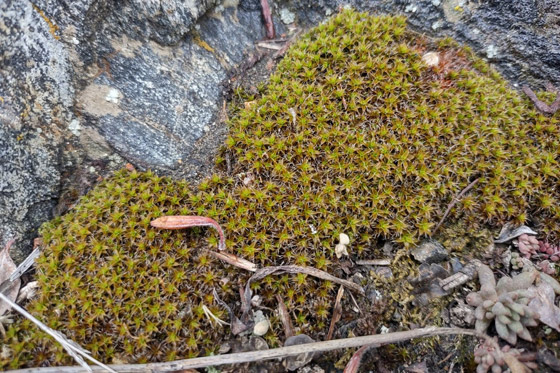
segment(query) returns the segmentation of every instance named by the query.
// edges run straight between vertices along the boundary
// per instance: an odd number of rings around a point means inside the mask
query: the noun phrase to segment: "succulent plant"
[[[476,363],[478,364],[476,372],[479,373],[486,373],[489,371],[493,373],[500,373],[506,370],[508,366],[506,362],[508,356],[518,360],[523,360],[522,364],[529,369],[537,369],[537,364],[533,361],[524,359],[520,350],[515,349],[508,345],[503,346],[499,351],[496,348],[498,341],[494,336],[493,343],[487,340],[477,346],[474,352],[474,358]]]
[[[535,262],[537,267],[542,271],[550,275],[556,274],[556,269],[555,262],[560,261],[560,248],[547,242],[541,241],[535,237],[527,234],[519,236],[515,243],[523,257],[530,259]],[[522,267],[522,261],[518,259],[518,255],[514,256],[517,253],[512,253],[512,257],[511,261],[513,269],[518,269]]]
[[[540,244],[539,240],[535,237],[531,235],[525,234],[521,234],[517,239],[517,247],[521,253],[525,258],[530,259],[534,255],[539,252],[540,248]]]
[[[515,270],[519,270],[523,268],[524,264],[522,260],[521,259],[520,253],[514,252],[511,254],[510,264],[512,269]]]
[[[370,257],[378,237],[409,247],[431,233],[448,205],[476,177],[479,181],[449,214],[448,220],[463,218],[466,226],[475,227],[482,222],[500,223],[512,218],[521,223],[537,212],[543,217],[543,231],[551,237],[560,230],[560,210],[556,208],[560,127],[557,116],[543,116],[468,48],[461,48],[449,38],[435,43],[407,30],[405,17],[376,17],[346,9],[306,34],[287,52],[262,95],[245,107],[240,101],[229,124],[230,135],[217,159],[216,173],[195,185],[148,173],[120,171],[84,196],[67,215],[55,219],[41,229],[46,248],[38,264],[39,296],[27,306],[33,314],[64,332],[102,360],[159,361],[212,353],[229,331],[211,325],[203,310],[204,305],[219,318],[225,313],[214,301],[211,290],[215,288],[226,303],[237,299],[235,290],[248,276],[216,261],[199,249],[219,247],[219,237],[205,230],[157,232],[148,222],[163,215],[200,215],[214,219],[225,229],[227,251],[263,266],[284,263],[312,266],[330,271],[338,235],[344,231],[352,242],[352,257]],[[296,328],[311,336],[325,331],[334,290],[333,284],[299,276],[268,277],[254,284],[254,292],[262,297],[263,307],[276,308],[275,294],[282,293],[287,307],[294,311]],[[13,353],[0,366],[14,368],[27,365],[69,363],[65,354],[25,321],[8,326],[5,342]],[[278,320],[270,317],[270,330],[265,336],[270,345],[280,345],[281,331]],[[409,296],[393,283],[386,284],[395,303]],[[421,58],[428,51],[439,53],[439,64],[428,67]]]
[[[515,345],[518,337],[531,341],[532,339],[527,327],[537,325],[537,316],[527,305],[534,295],[534,291],[530,288],[538,275],[537,271],[524,272],[514,277],[503,276],[497,283],[491,269],[485,265],[480,265],[478,269],[479,280],[481,287],[479,291],[468,293],[467,298],[467,304],[476,307],[475,312],[476,321],[475,329],[480,332],[484,332],[494,320],[495,329],[499,336],[510,344]]]
[[[560,259],[560,248],[559,246],[555,246],[547,242],[539,241],[539,247],[538,251],[539,255],[543,258],[551,261],[552,262],[558,262]]]
[[[556,267],[555,263],[551,262],[548,260],[542,260],[537,263],[537,267],[543,272],[549,275],[554,275],[556,272]]]

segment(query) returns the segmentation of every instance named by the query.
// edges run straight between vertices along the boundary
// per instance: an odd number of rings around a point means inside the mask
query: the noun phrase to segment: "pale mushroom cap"
[[[348,245],[350,242],[349,236],[343,233],[342,232],[339,236],[339,243],[343,245]]]
[[[347,250],[346,245],[341,244],[337,244],[335,247],[335,253],[337,257],[337,258],[341,258],[343,256],[347,256],[349,255]]]

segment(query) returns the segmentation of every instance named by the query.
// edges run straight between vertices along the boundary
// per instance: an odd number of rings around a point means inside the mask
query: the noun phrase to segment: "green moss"
[[[227,338],[229,331],[211,324],[202,311],[203,304],[222,320],[228,317],[212,298],[212,288],[232,305],[249,275],[210,258],[201,249],[217,247],[217,238],[205,229],[165,232],[149,228],[150,219],[169,214],[204,215],[218,220],[226,232],[228,250],[263,266],[284,263],[314,266],[336,274],[334,247],[340,231],[350,235],[352,255],[365,258],[372,257],[378,239],[391,239],[406,247],[429,235],[454,197],[477,177],[479,181],[452,211],[448,221],[461,219],[471,229],[484,223],[499,224],[510,219],[522,223],[530,218],[549,234],[560,232],[558,161],[560,147],[558,118],[538,114],[529,102],[507,86],[497,73],[467,50],[446,39],[436,45],[407,30],[404,17],[374,17],[346,10],[301,38],[288,52],[263,95],[232,119],[223,155],[218,157],[216,174],[195,187],[148,173],[121,171],[86,195],[68,214],[42,227],[45,251],[37,266],[41,295],[28,306],[31,312],[77,341],[103,361],[159,361],[216,352],[220,339]],[[321,339],[328,327],[335,285],[299,276],[270,276],[253,286],[269,307],[276,308],[275,294],[281,294],[298,330]],[[10,326],[6,340],[13,353],[3,366],[71,363],[62,351],[25,321]],[[422,324],[427,318],[410,306],[405,278],[415,271],[415,264],[405,257],[393,265],[395,277],[390,286],[375,278],[389,293],[386,317],[390,317],[393,304],[401,304],[406,323]],[[442,63],[434,69],[424,65],[421,59],[423,52],[438,50]],[[273,330],[266,337],[273,346],[283,340],[281,323],[273,317]],[[227,173],[227,154],[233,155],[232,171]]]

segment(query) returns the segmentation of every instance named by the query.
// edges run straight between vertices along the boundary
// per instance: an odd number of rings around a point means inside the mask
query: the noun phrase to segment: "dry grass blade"
[[[48,334],[61,344],[71,357],[88,372],[92,371],[91,367],[89,367],[83,358],[87,359],[107,371],[117,373],[117,372],[108,366],[91,357],[88,352],[73,341],[67,339],[63,334],[48,327],[33,316],[2,293],[0,293],[0,299],[9,304],[11,308],[16,311],[39,327],[43,331]]]
[[[10,281],[14,281],[18,278],[30,268],[35,263],[35,259],[40,255],[40,248],[38,247],[33,250],[11,275],[10,277]]]
[[[342,314],[342,310],[341,301],[344,294],[344,288],[345,287],[341,286],[340,287],[337,294],[333,311],[333,314],[331,322],[328,333],[326,339],[327,341],[332,339],[332,338],[334,331],[335,324],[340,320]]]
[[[214,321],[219,325],[224,326],[228,325],[230,324],[222,320],[213,314],[210,310],[206,305],[202,305],[202,309],[207,318],[209,319],[211,323]]]
[[[294,330],[292,322],[288,311],[281,296],[277,294],[276,298],[278,302],[278,310],[280,318],[284,328],[285,338],[287,339],[293,336],[294,336]]]
[[[154,220],[150,223],[152,227],[163,229],[181,229],[200,226],[210,226],[216,229],[218,232],[220,239],[218,248],[221,250],[225,250],[225,236],[222,229],[218,223],[214,220],[210,218],[201,216],[164,216]]]
[[[253,272],[257,272],[257,265],[245,259],[239,257],[233,254],[224,252],[218,252],[207,250],[208,253],[213,256],[232,265],[245,270]]]

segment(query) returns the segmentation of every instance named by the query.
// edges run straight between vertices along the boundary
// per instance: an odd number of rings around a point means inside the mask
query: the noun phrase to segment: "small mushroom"
[[[335,253],[338,259],[339,257],[339,259],[343,256],[349,256],[346,245],[341,244],[337,244],[335,247]]]

